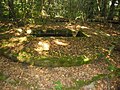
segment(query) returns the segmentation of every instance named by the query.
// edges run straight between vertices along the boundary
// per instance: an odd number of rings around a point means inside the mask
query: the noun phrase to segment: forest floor
[[[110,25],[106,25],[97,23],[76,24],[72,25],[63,23],[64,24],[53,24],[45,25],[42,28],[41,25],[27,25],[24,27],[19,27],[19,28],[14,26],[10,23],[0,23],[1,28],[0,35],[0,55],[1,53],[0,60],[0,90],[117,90],[117,87],[120,86],[120,82],[118,74],[120,66],[120,49],[119,51],[120,35],[119,26],[114,27]],[[34,37],[28,34],[30,30],[37,29],[42,29],[50,28],[54,29],[63,28],[67,28],[76,32],[81,29],[88,37]],[[42,60],[38,59],[42,58]]]

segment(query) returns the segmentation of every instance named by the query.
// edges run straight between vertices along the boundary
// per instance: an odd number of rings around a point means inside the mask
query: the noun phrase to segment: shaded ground
[[[25,27],[15,28],[9,29],[12,27],[6,28],[11,30],[7,31],[1,30],[0,39],[1,44],[0,45],[2,50],[1,54],[8,57],[6,58],[1,55],[0,58],[0,72],[2,72],[6,77],[6,78],[0,81],[0,85],[1,90],[47,90],[54,89],[57,87],[55,86],[61,87],[62,82],[62,86],[69,87],[71,88],[65,90],[79,90],[81,85],[82,85],[82,81],[77,86],[76,82],[81,80],[90,80],[95,76],[99,74],[109,74],[110,72],[108,69],[108,64],[104,59],[108,57],[111,63],[118,68],[120,68],[120,53],[118,49],[119,45],[118,44],[120,41],[120,37],[119,39],[120,34],[119,30],[98,24],[94,23],[96,24],[73,25],[69,25],[65,24],[61,26],[59,25],[49,25],[42,27],[38,25],[29,25]],[[89,36],[80,38],[72,37],[69,38],[65,37],[49,37],[45,38],[41,37],[33,37],[29,36],[26,32],[30,30],[42,28],[43,29],[48,28],[46,27],[53,28],[68,28],[74,31],[75,30],[76,31],[80,29]],[[92,90],[109,90],[110,87],[113,90],[117,89],[115,85],[119,85],[119,80],[117,77],[109,78],[109,75],[108,77],[104,77],[99,80],[93,80],[93,83],[89,86],[84,87],[83,86],[84,90],[88,90],[88,88],[92,88]],[[32,65],[28,65],[17,62],[12,62],[14,59],[14,61],[18,60],[21,62],[26,62],[31,64]],[[79,59],[85,61],[83,62],[90,61],[90,63],[86,64],[80,61],[79,60]],[[117,45],[117,49],[112,50],[112,52],[110,51],[113,46],[116,48]],[[82,55],[84,58],[79,58],[77,59],[73,57],[78,57]],[[60,63],[61,57],[65,58]],[[56,58],[54,62],[53,60],[55,59],[51,58],[52,57]],[[44,58],[40,61],[39,58]],[[38,65],[39,67],[35,66],[31,66],[34,65]],[[54,83],[58,81],[57,85]],[[62,89],[55,89],[58,90],[64,90]],[[2,26],[3,28],[5,24],[3,24]],[[73,66],[71,67],[65,67],[67,66]],[[8,58],[10,58],[13,60],[7,59]],[[38,58],[33,58],[33,57],[37,57]],[[71,57],[71,59],[69,58],[67,57]],[[23,31],[20,30],[22,29]],[[104,56],[99,56],[102,55]],[[60,81],[61,83],[58,82]]]
[[[58,81],[62,81],[60,82],[67,87],[74,86],[76,80],[90,80],[92,77],[98,75],[96,74],[108,73],[108,70],[105,69],[105,65],[104,62],[99,62],[99,64],[91,63],[93,64],[84,65],[76,67],[58,67],[54,68],[48,67],[47,68],[43,67],[27,66],[19,63],[11,62],[7,59],[1,56],[0,59],[0,66],[1,70],[0,71],[4,73],[5,76],[7,76],[7,79],[4,81],[0,81],[0,89],[3,90],[49,90],[55,86],[54,82]],[[112,90],[115,90],[113,85],[117,82],[113,81],[115,79],[108,79],[106,78],[108,77],[104,78],[95,82],[94,87],[92,87],[92,89],[95,88],[95,90],[108,90],[108,87],[112,88]],[[73,90],[78,90],[76,89],[70,89]],[[69,88],[68,90],[70,90]]]

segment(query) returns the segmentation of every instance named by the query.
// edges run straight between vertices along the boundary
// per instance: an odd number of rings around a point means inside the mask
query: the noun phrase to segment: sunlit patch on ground
[[[63,40],[61,40],[55,39],[54,42],[58,45],[66,46],[70,44],[69,43]]]
[[[31,34],[32,32],[31,28],[30,30],[29,28],[26,32],[28,33],[26,34]]]
[[[15,37],[13,38],[12,38],[8,41],[13,42],[19,41],[17,42],[21,43],[25,41],[27,41],[27,37]]]
[[[24,31],[20,28],[17,28],[16,30],[21,33]]]
[[[36,46],[34,50],[38,52],[40,55],[42,52],[43,51],[48,51],[50,47],[50,46],[49,42],[43,41],[39,41],[37,46]]]
[[[80,28],[85,29],[89,29],[89,28],[85,26],[81,26]]]
[[[30,62],[31,58],[31,54],[24,52],[20,52],[17,57],[17,59],[21,62]]]

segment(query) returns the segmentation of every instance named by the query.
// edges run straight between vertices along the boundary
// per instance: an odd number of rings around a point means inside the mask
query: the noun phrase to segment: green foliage
[[[42,15],[42,11],[46,12],[47,13],[42,16],[50,16],[50,18],[53,18],[57,16],[62,16],[68,18],[72,20],[77,19],[75,18],[79,17],[79,19],[83,21],[91,18],[92,19],[96,17],[99,17],[100,13],[103,16],[107,17],[108,14],[111,19],[114,19],[112,18],[116,17],[118,21],[119,17],[119,5],[116,5],[115,7],[114,3],[116,3],[115,0],[111,6],[109,5],[110,1],[103,1],[99,2],[98,0],[65,0],[34,0],[30,1],[22,0],[12,0],[8,1],[2,0],[0,3],[0,18],[6,18],[11,19],[16,21],[18,18],[23,20],[31,18],[35,20],[29,21],[29,23],[37,22],[35,21],[36,19],[34,18],[39,18],[39,21]],[[112,14],[111,18],[110,15],[110,14]]]
[[[105,74],[99,74],[93,77],[92,78],[90,82],[96,81],[101,79],[105,77],[107,75]]]
[[[59,81],[54,82],[55,86],[54,85],[55,90],[63,90],[63,86],[61,82]]]
[[[112,71],[112,72],[117,70],[117,68],[113,65],[109,65],[108,68],[108,70]]]
[[[76,83],[76,87],[80,88],[81,87],[89,83],[87,82],[89,81],[81,80],[77,80]]]

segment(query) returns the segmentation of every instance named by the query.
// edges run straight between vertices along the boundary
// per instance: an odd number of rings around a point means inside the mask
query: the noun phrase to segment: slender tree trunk
[[[119,23],[120,21],[120,0],[118,0],[118,2],[119,14],[118,19],[119,17]]]
[[[71,8],[72,4],[72,2],[73,1],[69,0],[70,1],[69,5],[70,3],[70,10],[69,8],[70,12],[70,19],[72,19],[72,6]]]
[[[101,4],[101,0],[96,0],[97,4],[98,16],[100,16],[100,15],[101,7],[100,9]]]
[[[92,19],[94,16],[94,8],[93,10],[94,6],[94,2],[92,1],[89,2],[90,8],[89,6],[88,11],[87,15],[88,13],[87,17],[88,19]]]
[[[116,1],[117,0],[112,0],[112,5],[111,3],[109,14],[107,19],[109,20],[113,20],[115,8],[115,5],[114,5]]]
[[[0,3],[0,17],[2,17],[3,12],[2,7],[3,9],[1,1]]]
[[[13,4],[14,0],[8,0],[9,12],[9,16],[10,20],[11,18],[15,19],[16,17],[14,9],[14,2]]]
[[[107,13],[107,0],[102,0],[102,4],[103,8],[102,6],[101,16],[105,18]]]

